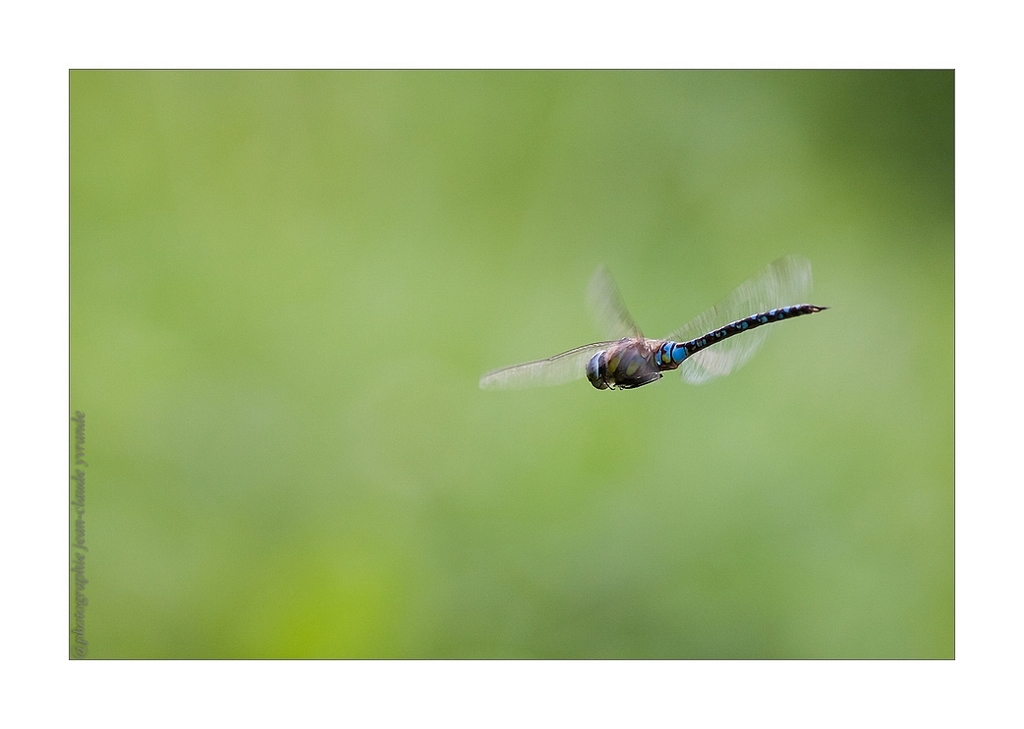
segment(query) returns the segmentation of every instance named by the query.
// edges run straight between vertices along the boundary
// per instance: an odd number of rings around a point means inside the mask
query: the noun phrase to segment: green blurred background
[[[87,634],[90,657],[953,657],[953,73],[942,72],[71,72],[71,408],[87,415]],[[780,325],[762,351],[739,373],[699,388],[672,377],[632,392],[597,392],[585,380],[556,389],[482,393],[477,380],[487,369],[546,356],[599,338],[584,307],[586,282],[598,263],[607,263],[644,332],[659,337],[701,312],[767,262],[792,252],[812,259],[817,285],[810,300],[830,311]]]

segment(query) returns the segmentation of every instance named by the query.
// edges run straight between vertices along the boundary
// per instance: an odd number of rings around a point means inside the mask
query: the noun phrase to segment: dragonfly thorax
[[[658,367],[654,364],[652,353],[643,340],[623,340],[620,344],[608,350],[601,350],[589,360],[586,367],[587,378],[596,389],[616,388],[621,389],[632,389],[655,381],[663,377]]]

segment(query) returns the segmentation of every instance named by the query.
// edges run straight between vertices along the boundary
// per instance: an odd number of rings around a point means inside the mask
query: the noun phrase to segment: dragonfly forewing
[[[607,336],[615,339],[628,338],[635,339],[643,337],[641,331],[631,316],[611,275],[602,264],[595,272],[589,284],[587,300],[588,306],[602,336]]]
[[[549,358],[502,368],[489,372],[482,377],[479,384],[481,389],[521,389],[534,387],[559,385],[584,378],[586,363],[598,352],[613,346],[616,342],[611,341],[588,344]]]

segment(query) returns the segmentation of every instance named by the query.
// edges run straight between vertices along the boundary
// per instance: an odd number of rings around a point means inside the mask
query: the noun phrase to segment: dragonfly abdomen
[[[800,304],[776,308],[740,319],[687,342],[679,342],[667,341],[662,344],[655,356],[655,362],[662,371],[676,369],[688,357],[716,343],[743,332],[768,324],[799,316],[818,312],[828,308],[806,304]]]

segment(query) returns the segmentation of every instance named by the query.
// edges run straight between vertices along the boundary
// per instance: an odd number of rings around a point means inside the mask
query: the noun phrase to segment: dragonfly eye
[[[587,378],[596,389],[607,389],[609,385],[606,378],[607,374],[607,360],[606,351],[600,351],[589,360],[586,369]]]

